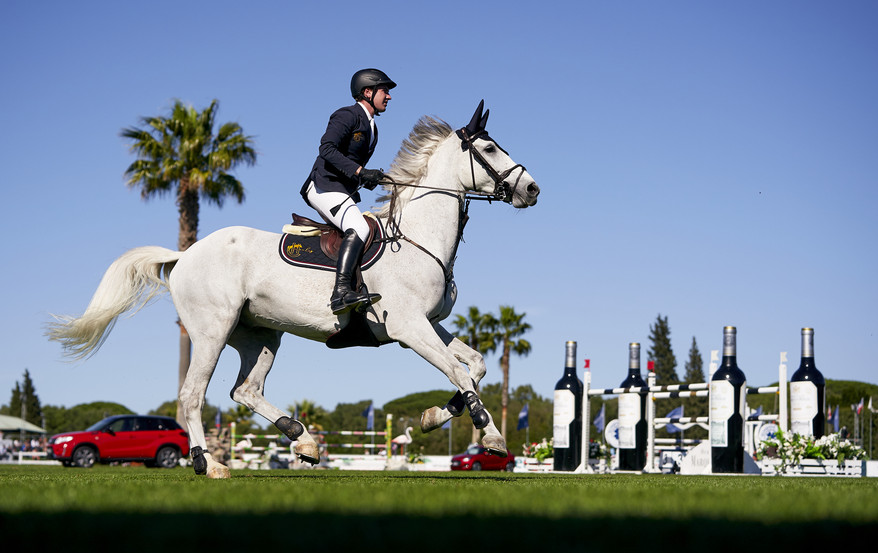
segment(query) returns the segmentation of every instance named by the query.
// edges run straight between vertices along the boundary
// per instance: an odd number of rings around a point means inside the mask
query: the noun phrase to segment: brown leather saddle
[[[340,229],[332,225],[315,221],[309,218],[293,213],[293,225],[298,226],[313,227],[320,231],[320,249],[326,256],[334,261],[337,261],[339,249],[344,236]],[[364,252],[368,251],[373,243],[376,237],[381,235],[380,225],[377,220],[371,217],[365,217],[370,229],[370,234],[363,247]]]
[[[336,269],[340,245],[343,239],[343,234],[333,226],[293,213],[293,225],[285,225],[279,244],[279,255],[287,263],[297,266],[334,272]],[[366,270],[376,263],[383,253],[386,247],[382,226],[372,216],[366,216],[371,231],[365,244],[359,271]]]

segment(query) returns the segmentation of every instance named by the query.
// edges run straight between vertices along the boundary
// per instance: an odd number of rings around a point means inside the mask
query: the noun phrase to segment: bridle
[[[485,129],[481,129],[470,136],[466,126],[456,132],[462,142],[461,149],[469,152],[473,187],[475,187],[474,161],[478,161],[495,183],[494,191],[490,193],[471,192],[466,195],[466,199],[495,200],[511,204],[518,184],[526,169],[523,165],[519,164],[514,165],[502,173],[498,172],[474,145],[474,141],[482,135],[485,135],[485,139],[490,140],[495,146],[508,155],[498,144],[489,137]],[[511,188],[506,180],[516,168],[521,168],[521,171]]]
[[[468,219],[468,208],[471,200],[499,201],[511,204],[518,184],[526,169],[523,165],[517,164],[502,172],[498,172],[474,145],[474,141],[482,135],[502,151],[509,154],[488,136],[486,131],[482,129],[470,135],[466,128],[462,128],[455,133],[462,140],[461,149],[469,152],[473,190],[457,196],[460,204],[461,216],[459,220],[458,233],[451,259],[451,263],[448,267],[436,256],[424,247],[403,234],[398,223],[394,220],[396,193],[391,194],[387,231],[387,236],[384,241],[390,243],[397,243],[401,240],[405,240],[431,257],[441,266],[447,284],[453,280],[453,266],[456,259],[457,248],[463,237],[463,231]],[[475,161],[477,161],[493,180],[495,185],[492,193],[475,191]],[[381,184],[439,191],[451,194],[451,190],[408,183],[399,183],[391,179]],[[522,168],[520,173],[512,186],[505,180],[518,168]]]

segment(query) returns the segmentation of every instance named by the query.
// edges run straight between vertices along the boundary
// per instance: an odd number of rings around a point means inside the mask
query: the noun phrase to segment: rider
[[[397,85],[382,71],[371,68],[357,71],[351,79],[351,94],[357,103],[339,109],[332,114],[319,146],[319,154],[301,191],[306,203],[317,211],[324,220],[342,230],[344,237],[339,250],[335,284],[330,303],[333,314],[338,315],[370,305],[380,300],[380,294],[368,294],[352,289],[353,274],[361,259],[365,242],[370,234],[369,226],[356,204],[361,200],[358,191],[360,185],[372,191],[385,177],[383,171],[365,168],[377,145],[377,130],[374,117],[385,111],[391,96],[389,90]]]

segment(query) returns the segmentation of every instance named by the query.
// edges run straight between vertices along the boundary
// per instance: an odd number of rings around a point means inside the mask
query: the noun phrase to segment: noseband
[[[500,174],[473,144],[475,140],[484,134],[486,139],[494,142],[495,146],[506,153],[499,145],[487,136],[487,132],[483,129],[470,136],[465,126],[456,132],[462,143],[462,150],[468,150],[470,155],[471,171],[473,184],[475,188],[474,160],[479,162],[482,167],[491,177],[495,184],[494,191],[490,193],[471,192],[472,195],[467,195],[467,199],[496,200],[511,204],[518,184],[526,169],[522,164],[516,164]],[[505,180],[516,168],[522,168],[520,173],[512,186]]]

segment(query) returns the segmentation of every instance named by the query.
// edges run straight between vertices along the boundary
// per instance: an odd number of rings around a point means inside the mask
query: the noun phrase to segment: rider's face
[[[386,86],[381,86],[376,89],[371,89],[367,88],[365,93],[368,97],[371,95],[376,112],[381,113],[386,110],[388,103],[391,98],[390,92]]]

